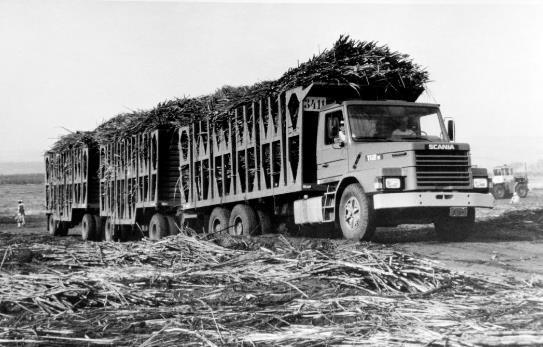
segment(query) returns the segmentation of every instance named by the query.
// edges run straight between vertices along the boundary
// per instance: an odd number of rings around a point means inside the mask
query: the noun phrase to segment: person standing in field
[[[24,205],[22,200],[19,200],[18,203],[18,210],[16,219],[17,219],[18,228],[20,228],[25,225],[25,212]]]

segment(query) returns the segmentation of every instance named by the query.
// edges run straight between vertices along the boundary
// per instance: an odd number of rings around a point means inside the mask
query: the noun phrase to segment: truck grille
[[[417,186],[423,188],[433,187],[448,188],[463,188],[470,187],[470,161],[468,151],[462,150],[447,151],[425,150],[420,150],[415,152],[416,168]]]

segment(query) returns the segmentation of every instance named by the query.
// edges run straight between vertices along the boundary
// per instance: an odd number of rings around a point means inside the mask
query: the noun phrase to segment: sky
[[[380,42],[409,55],[428,70],[432,81],[418,101],[440,103],[443,115],[455,118],[458,141],[471,143],[473,163],[487,167],[510,162],[526,161],[531,163],[543,158],[543,1],[521,2],[388,1],[379,3],[363,2],[275,3],[228,2],[62,1],[20,1],[0,0],[0,161],[41,161],[43,154],[59,136],[75,130],[90,130],[114,115],[136,109],[148,109],[169,98],[207,94],[224,85],[249,85],[260,81],[278,78],[288,69],[331,46],[340,34],[348,34],[355,39]]]

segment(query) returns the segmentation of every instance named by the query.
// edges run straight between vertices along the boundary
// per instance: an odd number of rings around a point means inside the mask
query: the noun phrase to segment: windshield
[[[352,140],[360,141],[447,141],[448,137],[444,134],[437,107],[410,106],[361,105],[349,105],[347,108]]]

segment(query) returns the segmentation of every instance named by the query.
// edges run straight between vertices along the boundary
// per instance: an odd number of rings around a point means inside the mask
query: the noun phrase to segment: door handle
[[[328,163],[324,163],[322,166],[325,168],[326,168],[330,165]]]

